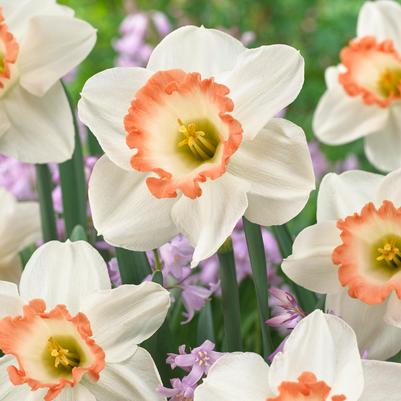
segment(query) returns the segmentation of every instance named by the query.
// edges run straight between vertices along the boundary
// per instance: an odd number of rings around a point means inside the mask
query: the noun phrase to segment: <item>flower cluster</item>
[[[127,14],[112,45],[117,54],[114,67],[94,74],[83,86],[77,106],[65,83],[76,76],[79,66],[96,44],[96,29],[55,0],[0,0],[0,351],[0,401],[128,401],[345,401],[400,400],[401,298],[401,5],[391,0],[366,1],[358,16],[357,36],[339,52],[340,64],[326,70],[327,87],[312,118],[315,137],[326,145],[344,144],[362,138],[366,158],[353,155],[334,160],[315,138],[308,142],[302,128],[286,119],[304,83],[304,59],[297,49],[283,44],[246,48],[257,36],[251,31],[216,29],[187,25],[174,30],[172,20],[183,26],[180,15],[170,11],[142,11],[126,0]],[[317,181],[319,186],[303,214]]]

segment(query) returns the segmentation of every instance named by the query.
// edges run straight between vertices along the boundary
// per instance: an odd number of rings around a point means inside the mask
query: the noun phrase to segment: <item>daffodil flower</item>
[[[327,90],[321,99],[315,112],[313,124],[315,134],[322,142],[332,145],[346,144],[364,136],[365,155],[375,167],[383,171],[390,171],[401,167],[401,160],[399,156],[401,149],[401,27],[399,23],[401,16],[401,7],[397,2],[389,0],[372,1],[365,2],[359,14],[357,29],[357,38],[353,40],[340,53],[341,63],[337,66],[326,69],[326,78]]]
[[[146,68],[114,68],[95,75],[85,85],[79,105],[79,117],[94,133],[106,153],[96,165],[89,185],[89,195],[95,227],[108,243],[134,250],[146,250],[160,246],[180,232],[195,246],[192,267],[213,254],[231,233],[239,218],[244,214],[251,221],[265,225],[281,224],[295,216],[303,208],[314,185],[313,170],[303,131],[291,122],[273,117],[296,98],[303,84],[303,59],[295,49],[284,45],[263,46],[255,49],[247,49],[233,37],[216,30],[188,26],[179,29],[168,35],[155,49]]]
[[[0,187],[0,280],[5,280],[15,282],[19,280],[21,273],[21,264],[19,252],[32,243],[41,238],[41,231],[39,205],[35,202],[17,202],[13,195],[6,191],[5,189]]]
[[[319,189],[317,211],[317,224],[306,228],[297,236],[293,245],[293,252],[282,264],[283,271],[294,281],[304,287],[319,293],[326,294],[326,310],[332,312],[341,317],[355,330],[361,351],[368,350],[370,358],[387,359],[397,353],[401,348],[401,330],[395,326],[401,327],[401,193],[399,189],[401,185],[401,169],[386,176],[360,171],[352,171],[337,175],[331,173],[325,176]]]
[[[233,353],[222,356],[211,368],[203,384],[196,388],[193,401],[230,401],[234,399],[238,401],[374,401],[378,400],[397,401],[401,390],[401,382],[397,378],[401,373],[401,365],[396,363],[367,360],[361,360],[358,349],[355,335],[351,328],[336,316],[323,314],[319,309],[299,323],[287,340],[282,351],[276,355],[270,367],[259,355],[252,353]]]
[[[72,9],[57,4],[55,0],[0,0],[0,153],[30,163],[62,162],[70,158],[74,148],[74,130],[71,112],[63,87],[59,80],[86,57],[96,42],[96,30],[87,23],[74,17]]]
[[[130,399],[157,401],[164,399],[155,390],[161,384],[157,370],[149,353],[137,345],[152,335],[164,321],[170,301],[168,292],[157,284],[148,281],[139,285],[124,285],[111,290],[106,264],[98,252],[84,241],[62,243],[54,241],[41,246],[33,255],[22,274],[19,291],[16,285],[9,282],[0,282],[0,349],[6,354],[0,361],[0,397],[3,401],[26,400],[123,401]]]

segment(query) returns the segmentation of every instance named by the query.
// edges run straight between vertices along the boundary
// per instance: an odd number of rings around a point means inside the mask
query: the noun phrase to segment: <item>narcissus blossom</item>
[[[293,123],[272,117],[294,100],[303,84],[303,60],[298,51],[286,45],[273,45],[248,50],[239,41],[220,31],[188,26],[179,29],[168,35],[155,49],[146,68],[114,68],[95,75],[85,85],[79,105],[79,117],[93,132],[106,153],[95,166],[89,186],[89,195],[95,227],[108,243],[134,250],[146,250],[160,246],[179,233],[185,234],[195,248],[192,267],[213,254],[232,231],[239,218],[245,214],[249,220],[265,225],[280,224],[292,218],[303,208],[314,185],[313,170],[303,131]]]
[[[0,154],[14,157],[21,161],[32,163],[61,162],[70,158],[74,147],[74,131],[72,117],[67,98],[59,80],[86,57],[95,44],[96,32],[88,23],[74,18],[72,9],[57,4],[55,0],[28,0],[24,1],[8,0],[0,0]]]
[[[212,366],[204,383],[197,387],[194,394],[194,401],[273,401],[373,401],[377,400],[398,401],[401,388],[401,381],[396,379],[401,373],[401,365],[395,363],[376,361],[361,360],[358,349],[355,335],[350,327],[338,317],[324,314],[317,310],[298,324],[284,345],[283,351],[277,354],[270,367],[261,356],[253,353],[234,353],[224,355]]]
[[[315,114],[313,123],[315,134],[322,142],[333,145],[344,144],[365,136],[365,152],[371,163],[382,171],[391,171],[401,166],[401,159],[399,155],[401,151],[401,27],[401,7],[397,2],[389,0],[380,0],[374,2],[368,1],[363,5],[358,18],[357,38],[353,40],[340,53],[341,63],[335,67],[329,67],[326,71],[326,83],[328,88],[320,101]]]
[[[0,349],[6,354],[0,361],[0,375],[1,379],[0,398],[5,401],[22,400],[45,400],[104,401],[134,399],[150,401],[158,401],[163,399],[156,389],[161,383],[154,363],[147,351],[137,345],[152,335],[164,321],[170,303],[168,292],[156,283],[148,282],[138,285],[124,285],[111,290],[106,264],[98,252],[84,241],[62,243],[54,241],[44,245],[35,252],[23,272],[18,292],[16,285],[8,282],[0,282]]]
[[[386,176],[360,171],[350,171],[340,175],[332,174],[326,175],[321,184],[317,203],[317,224],[304,229],[296,238],[293,247],[293,253],[283,262],[282,269],[293,281],[315,292],[326,294],[326,310],[343,318],[356,332],[361,352],[367,350],[370,358],[387,359],[401,350],[401,330],[392,326],[401,324],[401,217],[401,169]]]
[[[32,243],[41,238],[41,231],[39,205],[35,202],[20,202],[19,204],[12,194],[0,187],[0,280],[4,280],[17,282],[21,274],[21,262],[19,256],[19,252]]]

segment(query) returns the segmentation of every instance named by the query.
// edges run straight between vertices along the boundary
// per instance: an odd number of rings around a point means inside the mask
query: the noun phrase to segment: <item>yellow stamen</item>
[[[386,69],[381,75],[377,83],[381,93],[386,98],[392,95],[396,96],[400,96],[401,76],[401,69]]]
[[[65,367],[75,367],[79,365],[79,355],[71,352],[67,349],[61,347],[59,343],[51,336],[48,340],[48,346],[50,354],[54,359],[54,365],[56,369],[61,365]]]
[[[205,160],[212,158],[216,150],[216,146],[211,142],[205,138],[206,134],[204,131],[198,130],[196,124],[192,122],[186,125],[185,125],[181,119],[177,119],[179,126],[178,131],[186,137],[178,143],[178,147],[188,146],[193,155],[198,159]]]
[[[382,248],[378,248],[377,250],[379,255],[376,259],[378,261],[385,261],[388,265],[392,265],[394,267],[401,267],[401,253],[399,249],[396,245],[394,240],[389,241],[391,242],[386,242],[383,246]]]

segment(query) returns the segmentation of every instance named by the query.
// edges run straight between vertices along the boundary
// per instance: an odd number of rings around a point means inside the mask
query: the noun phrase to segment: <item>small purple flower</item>
[[[189,242],[183,235],[178,235],[167,243],[159,248],[160,256],[163,262],[163,266],[166,270],[166,272],[172,274],[178,281],[189,275],[186,270],[185,272],[185,268],[188,267],[193,255],[194,249]]]
[[[6,188],[8,192],[12,193],[18,200],[36,200],[35,185],[36,179],[34,166],[30,164],[20,162],[13,158],[0,155],[0,186]]]
[[[160,394],[170,399],[170,401],[193,401],[194,391],[196,387],[196,383],[191,383],[186,376],[181,380],[177,378],[170,380],[172,388],[168,388],[163,386],[161,386],[157,389]]]
[[[208,340],[206,340],[203,344],[195,348],[189,353],[185,353],[185,345],[181,345],[179,348],[179,354],[174,354],[170,353],[166,361],[166,363],[170,364],[172,368],[179,367],[188,372],[187,379],[191,383],[197,383],[203,376],[207,374],[210,368],[224,353],[214,351],[215,344]]]
[[[273,298],[276,301],[273,307],[273,313],[275,316],[267,320],[266,324],[272,327],[278,328],[293,329],[301,319],[307,315],[305,313],[298,304],[294,296],[290,293],[277,288],[269,288],[269,293]]]
[[[198,285],[188,284],[182,284],[183,291],[181,295],[184,306],[186,310],[183,314],[185,319],[181,324],[185,324],[189,322],[193,319],[195,312],[200,311],[204,307],[206,302],[215,290],[214,286],[207,288]]]

